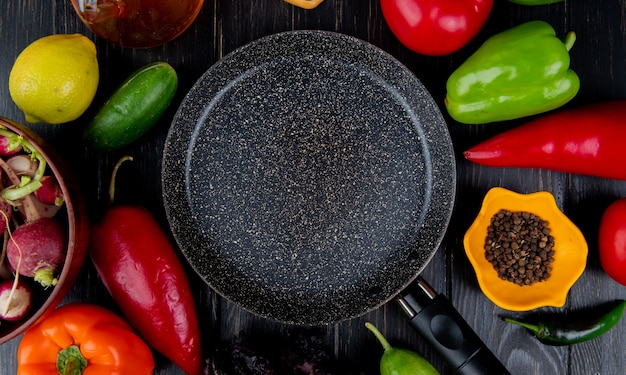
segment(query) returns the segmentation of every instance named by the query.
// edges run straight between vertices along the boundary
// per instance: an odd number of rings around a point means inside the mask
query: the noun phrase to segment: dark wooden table
[[[551,23],[561,38],[568,30],[575,30],[579,38],[571,52],[572,67],[581,76],[582,86],[579,94],[570,105],[626,96],[626,2],[617,0],[571,1],[546,6],[526,7],[497,0],[486,26],[472,42],[457,53],[442,57],[420,56],[401,46],[385,24],[378,0],[326,0],[316,9],[308,11],[293,7],[281,0],[207,0],[195,24],[176,40],[160,47],[144,50],[123,49],[97,38],[81,23],[68,0],[4,1],[0,7],[0,116],[23,122],[24,118],[9,96],[8,77],[14,60],[20,51],[37,38],[56,33],[83,33],[96,41],[101,69],[101,83],[95,102],[100,102],[132,71],[151,61],[165,60],[179,71],[179,91],[170,110],[147,135],[130,147],[112,153],[96,153],[86,149],[80,141],[80,134],[91,111],[74,123],[56,126],[37,124],[31,125],[68,160],[80,178],[92,217],[96,219],[102,211],[108,177],[114,163],[121,154],[132,154],[136,161],[122,173],[119,200],[146,205],[167,229],[161,193],[160,169],[162,149],[173,113],[185,94],[206,69],[235,48],[271,33],[297,29],[319,29],[336,31],[358,37],[384,49],[409,67],[432,94],[442,110],[447,76],[491,34],[526,21],[540,19]],[[473,271],[463,251],[462,236],[472,221],[487,190],[496,185],[523,192],[549,191],[554,194],[561,209],[581,228],[589,243],[588,265],[584,274],[571,290],[563,309],[548,308],[542,310],[566,312],[625,297],[626,289],[607,277],[600,268],[596,242],[600,216],[609,203],[626,194],[625,182],[546,171],[484,168],[467,162],[460,156],[462,151],[481,140],[521,122],[517,121],[481,126],[457,124],[446,116],[457,156],[458,184],[455,211],[443,245],[422,274],[436,290],[446,294],[476,332],[513,374],[570,374],[581,375],[626,373],[625,335],[626,322],[621,322],[610,332],[596,340],[571,346],[551,347],[538,343],[522,329],[502,322],[501,316],[508,313],[490,302],[479,290]],[[366,375],[377,374],[381,348],[362,324],[368,320],[379,326],[393,344],[414,349],[430,360],[443,374],[452,372],[447,364],[410,328],[397,305],[389,304],[362,317],[321,328],[323,340],[337,357],[348,359]],[[189,277],[194,285],[206,353],[229,342],[239,335],[261,337],[285,333],[295,329],[260,318],[215,295],[190,270]],[[88,260],[79,278],[64,302],[83,301],[115,307]],[[0,346],[0,374],[7,375],[15,373],[19,338]],[[157,354],[157,374],[180,374],[180,370]]]

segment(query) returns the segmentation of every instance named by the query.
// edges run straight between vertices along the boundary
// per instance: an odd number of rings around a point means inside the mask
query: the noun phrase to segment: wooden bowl
[[[64,162],[39,135],[35,133],[32,129],[7,119],[0,117],[0,128],[8,130],[21,136],[32,145],[35,150],[41,154],[47,163],[47,173],[55,177],[64,195],[64,203],[60,210],[55,216],[63,220],[67,220],[67,248],[65,261],[62,268],[58,273],[58,281],[56,285],[48,288],[44,288],[38,285],[33,285],[33,303],[28,316],[20,320],[13,322],[2,320],[0,324],[0,345],[19,336],[53,310],[63,299],[74,283],[82,267],[87,251],[89,235],[89,223],[86,205],[77,182],[69,168]]]

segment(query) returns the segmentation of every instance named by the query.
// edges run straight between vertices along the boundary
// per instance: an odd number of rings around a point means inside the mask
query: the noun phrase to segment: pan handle
[[[413,286],[401,294],[396,300],[410,319],[410,323],[444,358],[450,364],[457,374],[468,375],[510,375],[510,373],[498,359],[487,347],[444,295],[438,293],[419,276]]]

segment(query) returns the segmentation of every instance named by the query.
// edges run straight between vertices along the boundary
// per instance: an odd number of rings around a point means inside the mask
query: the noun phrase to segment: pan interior
[[[184,164],[164,161],[164,194],[168,216],[175,237],[193,267],[216,291],[256,313],[282,321],[307,324],[332,322],[359,315],[385,302],[412,280],[432,256],[447,222],[447,216],[435,223],[435,238],[430,230],[434,193],[438,194],[433,159],[439,157],[429,141],[429,132],[424,130],[424,116],[399,89],[368,66],[325,53],[282,54],[235,70],[206,101],[206,94],[190,92],[186,102],[202,97],[205,101],[189,110],[182,106],[172,127],[182,127],[185,134],[179,141],[170,131],[166,148],[182,145],[185,153]],[[436,245],[419,250],[425,234]],[[172,180],[165,176],[176,178],[175,187],[168,187]],[[199,91],[205,89],[201,79]]]

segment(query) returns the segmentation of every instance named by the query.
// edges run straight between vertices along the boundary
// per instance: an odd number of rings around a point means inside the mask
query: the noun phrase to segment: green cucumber
[[[144,66],[136,71],[110,96],[83,131],[83,138],[89,148],[101,151],[116,150],[137,140],[153,126],[163,114],[171,102],[176,92],[178,84],[178,78],[175,70],[168,64],[164,62],[155,62]]]

